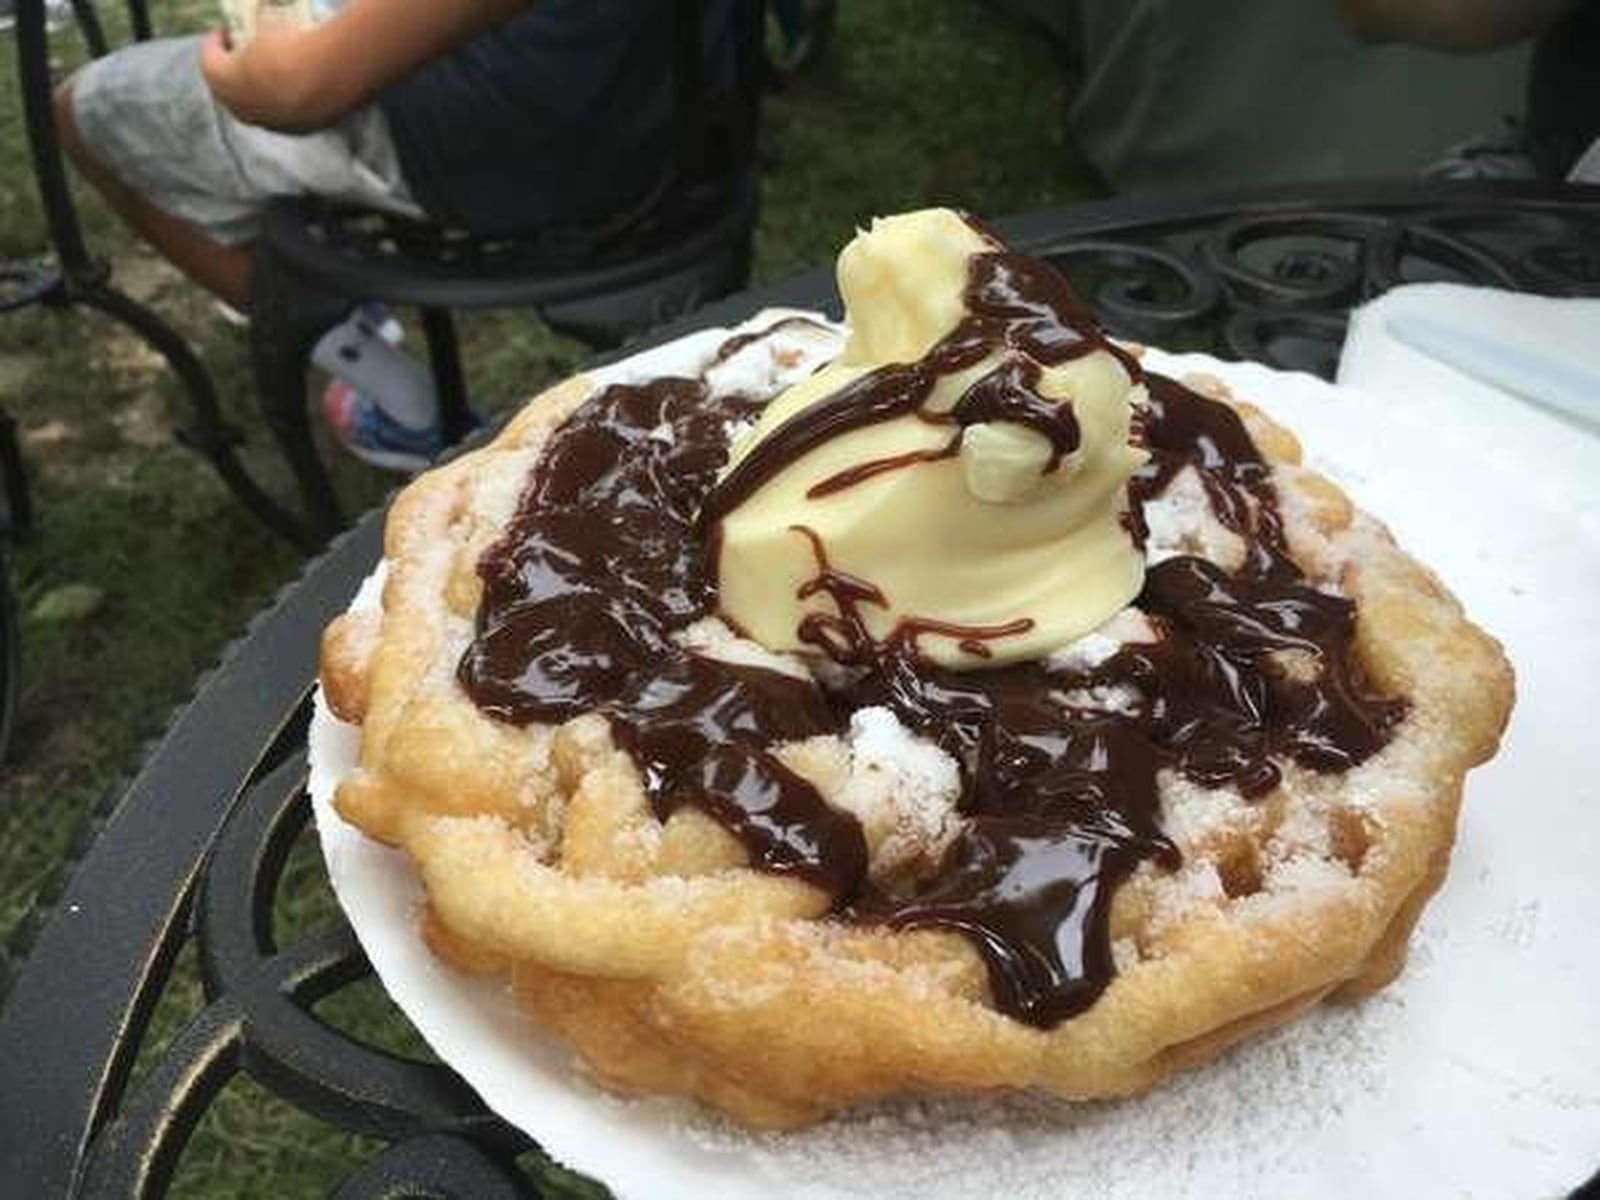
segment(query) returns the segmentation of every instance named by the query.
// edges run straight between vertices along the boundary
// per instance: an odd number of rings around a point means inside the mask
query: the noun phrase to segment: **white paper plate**
[[[407,861],[344,824],[331,809],[331,791],[355,760],[356,734],[318,705],[310,736],[313,805],[333,886],[385,987],[431,1045],[500,1114],[569,1166],[605,1181],[619,1198],[888,1197],[1072,1198],[1551,1197],[1563,1195],[1600,1165],[1600,773],[1595,770],[1593,724],[1600,711],[1600,535],[1591,519],[1600,478],[1600,440],[1574,445],[1572,427],[1515,403],[1463,412],[1447,395],[1413,395],[1399,403],[1254,365],[1152,353],[1148,363],[1160,371],[1210,370],[1301,434],[1314,464],[1389,523],[1402,543],[1436,568],[1477,621],[1503,641],[1518,671],[1518,705],[1499,757],[1472,775],[1450,878],[1423,918],[1405,975],[1362,1006],[1327,1008],[1134,1101],[1070,1106],[1029,1099],[925,1102],[872,1107],[795,1135],[748,1135],[683,1102],[621,1102],[588,1083],[565,1050],[523,1022],[502,986],[456,973],[429,954],[415,928],[420,891]],[[678,344],[607,373],[621,377],[682,361]],[[725,333],[708,330],[689,345],[701,354]],[[371,579],[362,602],[377,602]]]

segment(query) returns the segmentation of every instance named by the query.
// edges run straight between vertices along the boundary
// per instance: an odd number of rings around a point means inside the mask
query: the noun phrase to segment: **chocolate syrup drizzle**
[[[964,430],[971,425],[989,422],[1004,422],[1022,425],[1042,435],[1050,445],[1051,454],[1041,469],[1041,475],[1053,472],[1078,446],[1081,434],[1069,404],[1044,397],[1037,389],[1041,374],[1038,364],[1028,359],[1011,358],[969,385],[948,414],[918,408],[915,415],[926,424],[957,427],[957,432],[941,447],[915,450],[858,463],[827,477],[807,488],[806,499],[819,499],[850,488],[879,475],[910,466],[955,458],[960,452]]]
[[[802,877],[829,891],[840,919],[959,932],[983,955],[997,1009],[1044,1028],[1090,1007],[1114,977],[1108,918],[1115,889],[1145,858],[1172,869],[1180,854],[1160,828],[1159,769],[1258,797],[1278,783],[1283,759],[1320,771],[1344,771],[1383,746],[1405,706],[1368,695],[1353,659],[1354,605],[1309,586],[1285,550],[1269,471],[1234,411],[1157,375],[1143,376],[1152,397],[1141,426],[1152,459],[1130,484],[1132,535],[1143,541],[1139,502],[1157,496],[1181,469],[1195,468],[1220,519],[1246,541],[1246,564],[1232,574],[1201,558],[1173,557],[1150,569],[1138,603],[1164,636],[1152,645],[1131,644],[1097,668],[1072,674],[1037,662],[961,673],[936,666],[916,652],[919,635],[962,636],[973,648],[1016,629],[932,629],[906,622],[881,643],[869,637],[860,610],[888,602],[876,584],[832,568],[820,538],[806,528],[818,566],[802,593],[827,595],[835,612],[808,614],[799,636],[848,668],[849,684],[834,690],[766,669],[726,664],[682,648],[672,634],[713,611],[717,522],[786,465],[825,439],[921,407],[937,378],[1009,347],[1045,364],[1108,348],[1138,377],[1138,364],[1105,340],[1063,280],[1047,265],[999,250],[973,258],[966,298],[972,314],[920,363],[882,367],[776,429],[717,484],[727,453],[725,423],[755,416],[760,406],[742,397],[710,397],[701,383],[677,378],[606,389],[553,433],[508,529],[479,561],[484,587],[475,640],[460,662],[459,681],[484,712],[511,723],[555,722],[599,710],[640,767],[651,804],[662,819],[686,804],[701,809],[743,841],[758,868]],[[852,711],[879,704],[954,756],[961,768],[963,825],[934,872],[895,891],[869,881],[862,829],[771,753],[782,742],[846,729]],[[1077,445],[1069,407],[1038,399],[1026,359],[1006,358],[946,418],[1020,419],[1050,436],[1057,460]],[[1117,713],[1074,709],[1063,697],[1103,685],[1126,689],[1133,702]]]
[[[856,820],[823,804],[813,789],[769,752],[772,745],[838,729],[838,717],[814,683],[766,670],[730,665],[681,649],[670,635],[712,610],[715,601],[693,530],[699,506],[726,458],[726,423],[754,417],[760,406],[738,398],[710,398],[699,380],[661,379],[642,386],[607,388],[553,434],[509,527],[478,564],[484,587],[474,641],[460,660],[458,678],[475,703],[488,714],[510,723],[561,722],[595,710],[606,712],[618,741],[638,762],[653,809],[664,820],[686,803],[699,807],[743,840],[760,869],[799,875],[840,896],[853,895],[866,871],[866,846]]]
[[[797,598],[803,600],[818,594],[828,595],[838,613],[807,612],[797,630],[798,638],[845,666],[873,666],[874,642],[859,612],[863,604],[888,609],[889,600],[877,585],[834,567],[829,560],[822,537],[809,527],[797,524],[790,529],[804,537],[811,547],[817,572],[797,589]],[[886,643],[918,658],[918,639],[926,635],[954,639],[965,652],[981,657],[991,657],[987,641],[1026,633],[1034,627],[1033,620],[1025,617],[989,626],[967,625],[920,617],[906,617],[897,622]]]
[[[847,433],[913,412],[935,424],[968,425],[982,421],[1004,420],[1024,424],[1044,434],[1053,450],[1044,470],[1051,471],[1078,445],[1079,431],[1068,402],[1048,400],[1037,392],[1040,365],[1057,365],[1102,349],[1112,353],[1136,379],[1137,363],[1127,352],[1106,340],[1059,273],[1041,261],[999,250],[972,256],[965,296],[968,315],[918,362],[878,367],[796,414],[756,445],[706,497],[701,523],[708,528],[741,504],[778,472],[823,443]],[[975,365],[998,351],[1004,356],[996,367],[971,384],[947,415],[923,408],[941,377]],[[818,483],[824,496],[884,471],[926,460],[930,452],[920,451],[859,466]],[[954,455],[958,439],[931,457]]]

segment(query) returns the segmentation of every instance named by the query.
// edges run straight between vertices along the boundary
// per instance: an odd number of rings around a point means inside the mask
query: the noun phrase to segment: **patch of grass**
[[[256,1200],[262,1197],[321,1196],[330,1195],[342,1179],[384,1147],[380,1141],[331,1129],[243,1075],[237,1075],[224,1087],[202,1116],[168,1192],[174,1200]]]
[[[1090,194],[1089,173],[1069,147],[1061,121],[1067,85],[1046,44],[981,3],[916,0],[841,1],[837,42],[816,70],[767,102],[765,128],[770,166],[756,248],[756,275],[769,279],[829,261],[856,228],[875,215],[935,204],[950,204],[989,216],[1064,203]]]
[[[12,574],[24,616],[22,701],[9,759],[0,770],[0,947],[60,862],[83,815],[124,775],[137,748],[187,696],[195,678],[299,567],[296,555],[251,521],[200,459],[171,440],[185,400],[161,360],[110,321],[86,312],[29,310],[0,317],[0,404],[18,420],[39,514],[35,535],[12,553]],[[879,213],[941,202],[992,215],[1070,201],[1090,188],[1059,130],[1065,86],[1046,47],[975,0],[842,0],[837,41],[818,68],[769,100],[766,116],[767,191],[756,243],[755,278],[766,281],[829,260],[856,225]],[[243,1077],[227,1088],[196,1131],[174,1189],[183,1196],[317,1196],[378,1146],[319,1126]],[[292,494],[255,411],[244,339],[196,292],[126,234],[87,194],[80,206],[89,243],[112,263],[118,284],[169,318],[203,355],[232,421],[247,433],[247,464],[282,495]],[[506,407],[573,369],[584,353],[524,313],[467,315],[460,326],[475,399],[488,412]],[[42,257],[47,245],[28,166],[13,62],[5,53],[0,70],[0,258]],[[318,1013],[370,1041],[413,1055],[426,1053],[379,989],[368,984],[325,1001]],[[302,845],[286,872],[275,922],[280,931],[310,928],[332,912],[319,859]],[[205,1002],[187,954],[147,1039],[146,1062]],[[210,0],[158,0],[151,6],[158,30],[195,29],[213,20]],[[352,464],[341,464],[338,480],[352,510],[381,501],[391,481]],[[70,29],[54,39],[60,73],[82,59],[82,48]],[[552,1169],[552,1194],[593,1195],[569,1181]],[[114,35],[126,35],[109,7]]]

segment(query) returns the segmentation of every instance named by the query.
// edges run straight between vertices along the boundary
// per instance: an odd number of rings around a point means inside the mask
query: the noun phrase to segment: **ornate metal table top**
[[[20,933],[19,966],[0,986],[0,1197],[143,1196],[163,1193],[197,1122],[225,1083],[242,1073],[323,1122],[388,1144],[337,1188],[339,1197],[414,1195],[492,1198],[541,1194],[517,1160],[532,1144],[497,1120],[448,1068],[387,1053],[338,1031],[312,1008],[370,973],[351,931],[338,917],[311,933],[278,939],[272,909],[292,843],[306,821],[304,740],[319,631],[344,605],[381,554],[381,514],[374,513],[342,538],[232,647],[152,750],[132,784],[103,811],[74,861]],[[1480,186],[1421,189],[1405,186],[1089,204],[995,222],[1013,244],[1063,265],[1115,334],[1330,374],[1350,307],[1401,282],[1450,279],[1563,295],[1600,295],[1600,189],[1552,191]],[[205,983],[205,1004],[129,1087],[130,1072],[177,955],[192,945]],[[711,307],[651,340],[666,340],[693,326],[734,323],[769,303],[821,307],[832,303],[830,273],[819,270]]]

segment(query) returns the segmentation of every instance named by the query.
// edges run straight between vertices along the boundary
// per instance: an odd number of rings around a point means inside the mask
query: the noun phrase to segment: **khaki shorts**
[[[140,42],[88,64],[75,79],[72,93],[75,123],[93,159],[161,210],[196,224],[217,241],[232,245],[254,240],[260,211],[271,196],[312,194],[412,216],[422,215],[403,178],[387,120],[378,105],[368,105],[326,129],[307,134],[283,134],[243,123],[215,100],[200,70],[199,37]]]

